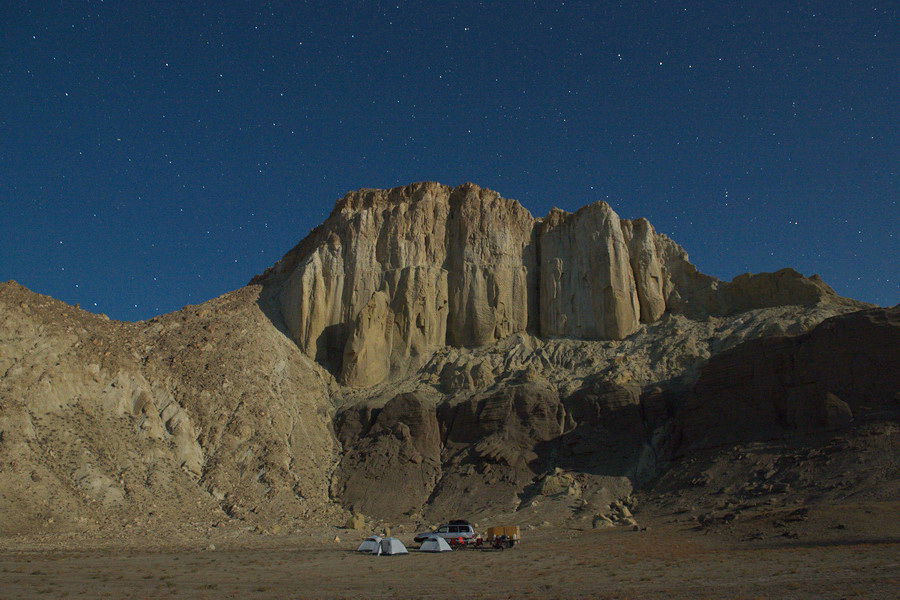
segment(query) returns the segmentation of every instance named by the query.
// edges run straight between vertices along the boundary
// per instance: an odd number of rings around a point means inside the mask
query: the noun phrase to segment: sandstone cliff
[[[360,190],[341,198],[328,220],[254,283],[262,283],[298,346],[309,356],[332,370],[346,385],[365,388],[402,375],[421,365],[435,349],[445,346],[474,347],[490,345],[520,332],[544,338],[623,339],[668,312],[704,317],[780,305],[815,303],[835,293],[817,278],[808,279],[789,269],[776,274],[744,275],[727,284],[697,272],[682,248],[656,231],[646,219],[622,220],[607,203],[593,203],[572,214],[555,208],[545,219],[535,219],[518,203],[470,183],[453,189],[436,183],[421,183],[388,190]]]

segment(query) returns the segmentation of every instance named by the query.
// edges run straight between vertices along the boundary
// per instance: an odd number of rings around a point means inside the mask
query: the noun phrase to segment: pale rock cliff
[[[539,239],[541,259],[540,270],[540,332],[542,336],[555,337],[571,336],[586,339],[622,339],[637,330],[640,317],[640,307],[628,249],[618,215],[604,202],[586,206],[572,215],[556,209],[543,222]]]
[[[622,220],[621,225],[624,238],[627,244],[632,273],[634,277],[640,310],[640,322],[645,323],[652,323],[658,320],[666,310],[667,282],[658,247],[658,237],[652,225],[644,218],[632,221]]]
[[[741,276],[727,284],[696,270],[681,247],[656,231],[646,219],[622,220],[607,203],[597,202],[572,213],[555,209],[544,219],[536,219],[520,204],[471,183],[454,188],[428,181],[388,190],[364,189],[341,198],[328,220],[256,281],[265,285],[290,335],[307,355],[331,369],[346,386],[366,387],[401,376],[422,365],[434,350],[446,346],[480,348],[522,332],[546,338],[623,339],[671,311],[696,318],[788,304],[811,304],[835,293],[818,278],[808,279],[793,271]]]
[[[785,270],[772,274],[744,275],[727,284],[696,270],[683,249],[643,219],[623,220],[604,202],[593,203],[572,214],[555,208],[545,219],[536,219],[519,203],[471,183],[454,188],[428,181],[388,190],[363,189],[341,198],[328,220],[264,274],[253,280],[266,286],[266,297],[275,305],[289,334],[306,354],[331,370],[343,384],[362,388],[399,378],[424,364],[438,347],[484,347],[521,333],[547,338],[621,340],[670,313],[697,318],[728,315],[747,310],[793,304],[812,304],[836,294],[820,279]]]
[[[481,346],[491,344],[514,333],[526,330],[529,323],[529,304],[534,301],[533,294],[536,288],[535,249],[533,241],[534,220],[528,211],[516,201],[502,198],[495,192],[468,185],[452,191],[449,198],[450,209],[445,268],[448,272],[450,308],[448,316],[447,344],[460,347]]]

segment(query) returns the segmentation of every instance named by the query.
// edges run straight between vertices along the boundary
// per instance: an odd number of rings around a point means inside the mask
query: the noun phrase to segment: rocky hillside
[[[150,526],[155,530],[190,522],[207,524],[232,517],[253,519],[264,510],[266,521],[317,518],[329,513],[328,485],[338,449],[331,431],[330,377],[304,356],[268,319],[257,304],[258,288],[251,286],[195,307],[139,323],[115,322],[34,293],[12,282],[0,285],[0,511],[4,515],[3,532],[93,529],[111,522]]]
[[[249,286],[202,304],[140,323],[115,322],[29,291],[13,282],[0,285],[0,512],[7,517],[1,531],[92,531],[109,525],[160,530],[234,522],[262,530],[342,522],[350,509],[377,518],[418,523],[460,515],[509,515],[518,522],[594,523],[599,515],[623,519],[632,489],[686,485],[688,456],[754,440],[855,427],[864,420],[891,421],[896,403],[897,313],[839,297],[816,276],[807,278],[789,269],[722,282],[696,271],[681,248],[642,219],[622,220],[603,202],[536,220],[518,203],[468,183],[455,189],[427,182],[389,190],[360,190],[340,199],[329,219]]]

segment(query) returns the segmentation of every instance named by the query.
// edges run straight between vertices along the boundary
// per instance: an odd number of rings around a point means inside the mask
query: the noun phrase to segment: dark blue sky
[[[435,180],[454,186],[469,180],[519,200],[538,217],[555,205],[570,210],[602,198],[625,218],[644,216],[684,246],[700,269],[722,278],[792,266],[806,274],[819,273],[842,294],[889,306],[900,301],[898,259],[897,3],[890,2],[263,2],[0,2],[0,280],[14,279],[33,289],[118,319],[141,319],[203,301],[240,286],[275,261],[328,215],[335,200],[349,190]]]

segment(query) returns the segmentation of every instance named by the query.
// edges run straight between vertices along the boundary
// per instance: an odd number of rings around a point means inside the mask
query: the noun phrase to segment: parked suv
[[[463,538],[467,542],[474,541],[477,536],[472,525],[466,521],[460,520],[455,520],[440,526],[433,531],[418,534],[414,537],[414,541],[420,544],[429,538],[440,537],[450,540],[450,539]]]

